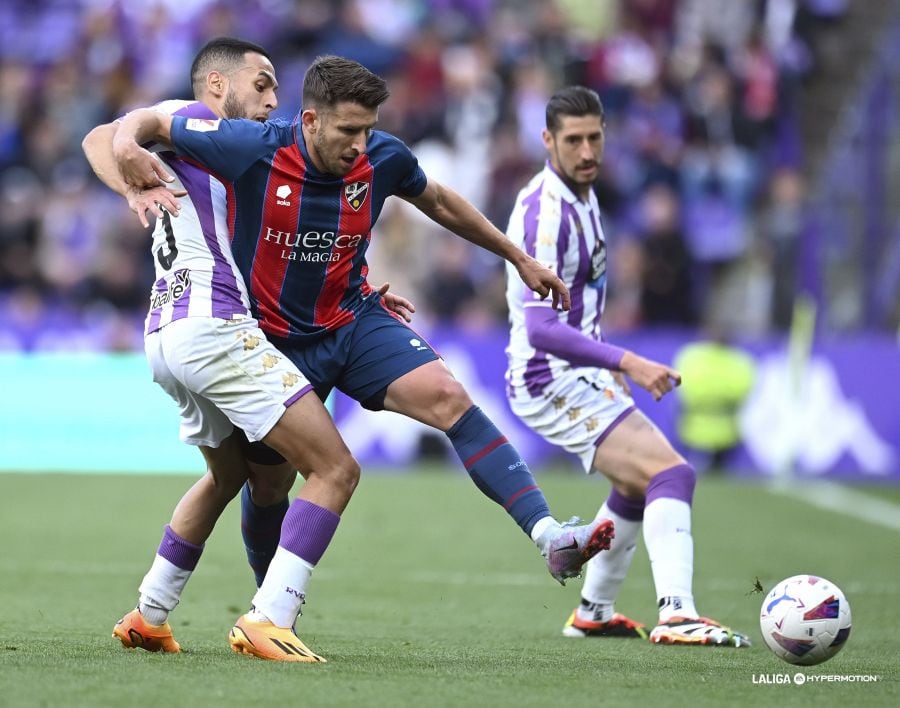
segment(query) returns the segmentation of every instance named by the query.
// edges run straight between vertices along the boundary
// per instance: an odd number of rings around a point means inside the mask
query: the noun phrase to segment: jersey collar
[[[590,190],[588,198],[586,202],[580,199],[572,190],[555,169],[549,160],[547,160],[544,168],[545,181],[550,185],[552,189],[558,192],[563,200],[573,205],[579,204],[586,205],[593,210],[598,211],[598,202],[596,194],[593,189]]]
[[[581,200],[573,191],[566,182],[555,169],[549,160],[546,160],[544,169],[545,179],[561,196],[567,202],[571,204],[587,204],[590,208],[595,208],[597,200],[594,190],[590,190],[588,198],[586,202]]]

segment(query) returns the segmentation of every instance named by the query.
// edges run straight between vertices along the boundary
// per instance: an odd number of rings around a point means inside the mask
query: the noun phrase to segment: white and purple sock
[[[183,590],[198,562],[204,547],[193,544],[176,534],[167,524],[162,539],[152,565],[139,587],[140,596],[138,608],[144,618],[152,625],[160,625],[166,622],[168,615],[178,604]]]
[[[659,622],[664,623],[674,616],[693,618],[698,616],[694,603],[692,591],[693,559],[693,542],[691,532],[691,507],[696,475],[692,467],[687,464],[681,464],[663,471],[654,476],[647,487],[643,530],[659,604]]]
[[[295,499],[285,516],[281,531],[280,542],[263,581],[253,600],[253,607],[277,626],[285,628],[293,627],[305,599],[306,589],[314,567],[318,563],[331,541],[340,520],[338,514],[304,499]]]
[[[587,565],[581,594],[582,602],[577,611],[582,618],[594,621],[606,622],[611,619],[615,611],[614,604],[631,563],[636,549],[637,538],[641,528],[645,504],[644,498],[627,498],[614,489],[599,510],[596,518],[608,518],[614,521],[616,534],[609,550],[594,556]]]

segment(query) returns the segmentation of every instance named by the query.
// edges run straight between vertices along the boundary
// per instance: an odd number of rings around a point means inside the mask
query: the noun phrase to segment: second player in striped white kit
[[[623,373],[659,400],[681,381],[678,371],[603,341],[600,324],[606,290],[606,244],[593,185],[597,177],[604,145],[603,110],[597,93],[584,87],[568,87],[555,94],[548,103],[543,141],[550,157],[544,169],[519,193],[507,232],[511,241],[558,274],[571,291],[571,310],[557,312],[526,289],[514,270],[507,268],[507,294],[511,327],[507,375],[510,406],[521,419],[550,442],[578,455],[586,472],[600,471],[611,480],[612,490],[597,516],[614,519],[617,534],[609,552],[594,557],[587,566],[580,605],[572,612],[562,631],[567,637],[645,637],[656,643],[748,647],[747,637],[698,614],[692,592],[693,557],[690,514],[696,473],[665,437],[635,406]],[[649,633],[644,625],[615,611],[615,600],[633,558],[638,534],[643,529],[658,600],[658,624]]]

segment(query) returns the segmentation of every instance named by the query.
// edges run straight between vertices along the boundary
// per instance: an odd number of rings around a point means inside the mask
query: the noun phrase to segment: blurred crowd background
[[[5,0],[0,8],[0,339],[2,350],[138,350],[152,272],[148,237],[124,203],[95,180],[80,150],[81,139],[94,126],[161,99],[190,97],[189,68],[196,50],[212,36],[232,35],[258,42],[271,52],[280,82],[278,118],[296,114],[303,72],[314,57],[327,52],[353,57],[387,78],[392,94],[380,113],[380,127],[398,135],[414,149],[427,173],[459,190],[503,230],[516,193],[546,158],[540,137],[547,97],[564,84],[583,83],[599,91],[606,107],[607,147],[598,193],[609,243],[610,290],[605,327],[614,332],[653,326],[688,327],[761,336],[786,330],[803,273],[802,260],[817,257],[810,229],[808,186],[815,176],[803,138],[806,124],[839,124],[840,105],[812,118],[803,114],[801,96],[809,85],[829,83],[827,68],[860,60],[841,54],[851,0]],[[476,329],[502,326],[506,317],[501,264],[392,200],[376,228],[370,261],[373,286],[385,281],[415,301],[420,322]],[[850,313],[846,326],[896,330],[900,311],[891,308],[877,323]]]

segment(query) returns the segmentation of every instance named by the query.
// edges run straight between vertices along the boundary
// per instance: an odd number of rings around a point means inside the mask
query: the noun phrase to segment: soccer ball
[[[775,655],[792,664],[815,665],[829,660],[843,647],[851,632],[851,613],[849,605],[842,591],[830,581],[814,575],[796,575],[781,581],[768,593],[762,604],[760,616],[760,627],[765,643]]]

